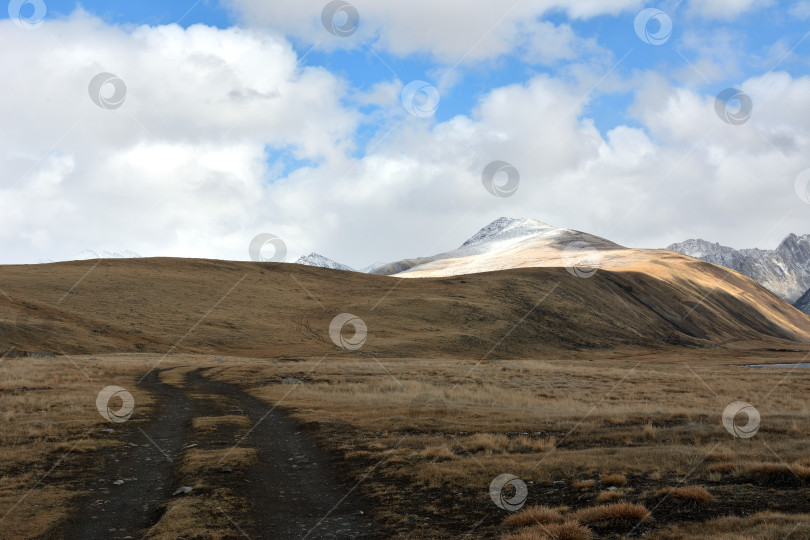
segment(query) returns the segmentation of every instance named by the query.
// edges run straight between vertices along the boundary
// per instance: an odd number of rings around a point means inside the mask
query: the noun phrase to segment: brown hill
[[[638,261],[620,270],[600,270],[591,278],[576,277],[562,268],[526,268],[443,278],[402,279],[286,264],[177,259],[147,259],[82,261],[41,265],[0,267],[0,351],[87,353],[148,351],[162,353],[195,352],[263,357],[289,357],[334,354],[376,354],[390,357],[444,355],[483,357],[530,355],[631,346],[795,346],[808,342],[810,319],[748,278],[690,258],[668,252],[648,252],[658,255],[645,266]],[[340,351],[329,338],[329,324],[336,315],[346,312],[362,318],[368,327],[368,340],[358,352]]]

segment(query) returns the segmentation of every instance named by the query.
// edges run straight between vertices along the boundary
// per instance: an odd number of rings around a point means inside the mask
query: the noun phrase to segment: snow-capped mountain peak
[[[468,240],[462,244],[462,248],[494,241],[509,240],[531,236],[541,232],[548,232],[555,228],[536,219],[518,219],[501,217],[484,227]]]
[[[295,264],[300,264],[310,266],[347,271],[355,271],[354,269],[345,265],[338,263],[319,254],[315,253],[313,253],[301,257],[295,261]]]

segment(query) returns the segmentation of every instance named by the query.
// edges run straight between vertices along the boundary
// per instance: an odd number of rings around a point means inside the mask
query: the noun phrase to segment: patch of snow
[[[345,265],[338,263],[319,254],[315,253],[313,253],[301,257],[295,261],[295,264],[299,264],[316,267],[347,271],[355,271],[354,269]]]

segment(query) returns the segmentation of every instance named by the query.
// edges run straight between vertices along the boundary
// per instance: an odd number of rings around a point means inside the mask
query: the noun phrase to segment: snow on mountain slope
[[[491,243],[496,241],[513,240],[551,231],[555,228],[539,220],[529,219],[518,219],[501,217],[486,226],[473,236],[462,244],[461,248]]]
[[[345,265],[338,263],[316,253],[312,253],[301,257],[295,261],[295,264],[300,264],[310,266],[326,268],[337,270],[350,271],[355,271],[354,269]]]
[[[794,302],[810,288],[810,235],[798,236],[790,233],[775,250],[745,249],[740,250],[699,239],[693,239],[670,245],[665,249],[680,253],[735,270],[755,280],[774,293],[790,302]]]
[[[91,250],[85,250],[76,255],[75,260],[111,259],[128,258],[141,258],[141,255],[129,250],[126,250],[122,252],[114,252],[104,251],[98,252]]]
[[[534,219],[499,218],[479,231],[456,250],[432,256],[398,261],[377,269],[375,274],[396,274],[401,277],[428,277],[466,274],[525,267],[562,267],[593,266],[595,257],[601,258],[613,250],[630,251],[625,248],[602,238],[578,231],[555,227]]]

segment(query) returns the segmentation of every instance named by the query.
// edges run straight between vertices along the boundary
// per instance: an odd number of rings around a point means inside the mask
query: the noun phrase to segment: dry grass
[[[544,489],[594,492],[595,503],[609,503],[615,496],[628,503],[642,503],[642,496],[665,488],[688,473],[697,482],[718,482],[734,474],[767,473],[767,467],[745,469],[745,463],[770,463],[773,451],[802,467],[806,454],[800,433],[810,430],[810,410],[803,396],[810,391],[810,373],[796,370],[791,376],[791,384],[764,401],[753,398],[762,414],[762,427],[757,437],[743,445],[729,435],[718,420],[723,407],[705,385],[728,392],[721,396],[725,402],[760,395],[760,388],[778,383],[784,373],[742,368],[740,363],[758,363],[766,359],[736,354],[694,357],[660,355],[598,358],[592,362],[537,360],[479,364],[458,359],[358,359],[318,363],[318,359],[269,366],[248,362],[217,367],[210,374],[230,382],[276,381],[289,376],[307,381],[290,392],[277,382],[262,382],[248,391],[272,404],[283,398],[283,406],[302,422],[331,422],[351,429],[351,438],[335,430],[323,430],[323,443],[344,453],[357,470],[381,462],[379,473],[410,487],[407,495],[394,495],[386,482],[363,484],[387,506],[386,519],[409,512],[404,502],[429,488],[453,494],[459,505],[453,510],[439,506],[428,511],[435,524],[451,513],[465,512],[496,475],[509,471],[529,483],[529,504],[548,503],[531,497]],[[635,485],[637,477],[639,490],[617,490],[600,495],[597,487]],[[656,515],[656,522],[644,522],[645,531],[663,527],[669,517]],[[592,412],[595,397],[610,395]],[[724,491],[713,491],[718,502],[725,500]],[[756,483],[738,489],[758,491]],[[771,472],[792,474],[784,466]],[[389,377],[375,377],[383,367]]]
[[[797,462],[791,464],[771,462],[746,462],[741,464],[736,468],[737,474],[776,479],[786,478],[790,479],[791,477],[802,480],[810,479],[810,467]]]
[[[625,491],[617,489],[615,490],[606,490],[601,492],[597,495],[596,500],[599,503],[605,503],[617,500],[623,498],[625,495]]]
[[[431,446],[424,449],[420,454],[423,458],[434,461],[442,461],[456,459],[457,456],[453,453],[451,449],[443,445],[439,445],[435,446]]]
[[[614,523],[639,522],[649,518],[651,514],[643,505],[626,502],[621,502],[617,503],[584,508],[577,511],[572,515],[573,519],[583,524],[597,524]]]
[[[657,496],[668,495],[675,499],[684,500],[703,503],[711,501],[713,497],[703,486],[684,486],[680,487],[666,488],[659,491]]]
[[[626,485],[627,479],[625,475],[621,474],[605,474],[600,477],[600,483],[605,486],[610,487],[622,487]]]
[[[642,520],[647,510],[632,507],[645,494],[661,491],[688,473],[695,484],[734,480],[734,493],[710,486],[717,505],[745,505],[748,494],[761,506],[805,496],[799,489],[787,497],[768,496],[758,478],[800,487],[810,476],[803,433],[810,431],[810,410],[805,397],[810,391],[810,372],[795,370],[789,382],[765,398],[760,389],[774,387],[785,373],[775,370],[747,370],[738,364],[778,359],[731,355],[612,357],[596,353],[594,361],[526,360],[495,364],[451,358],[410,359],[352,358],[324,361],[318,358],[289,362],[229,358],[207,372],[214,378],[245,385],[250,392],[271,404],[278,403],[300,422],[312,424],[322,444],[348,457],[341,466],[359,479],[373,464],[381,463],[363,485],[364,493],[377,502],[387,523],[413,522],[414,509],[431,519],[431,526],[400,525],[404,531],[416,527],[410,537],[453,536],[446,528],[454,517],[477,511],[475,504],[495,476],[508,471],[529,483],[529,504],[562,502],[537,498],[550,488],[569,495],[588,490],[588,500],[618,496],[600,494],[596,487],[619,483],[609,471],[618,471],[632,489],[617,490],[630,509],[607,504],[561,514],[568,520]],[[94,396],[108,383],[130,388],[136,400],[135,423],[147,414],[152,399],[133,386],[147,365],[161,358],[120,356],[91,360],[87,357],[43,359],[8,359],[1,365],[0,418],[5,422],[1,440],[0,516],[10,509],[69,449],[67,464],[75,457],[92,464],[92,454],[120,443],[116,433],[83,437],[88,429],[108,426],[95,409]],[[42,534],[67,515],[67,501],[75,495],[64,478],[46,487],[41,485],[3,520],[4,533],[23,538]],[[723,402],[746,398],[762,412],[761,432],[749,442],[731,438],[718,420],[723,407],[705,385],[720,393]],[[179,385],[189,366],[207,361],[189,356],[165,360],[165,380]],[[196,418],[192,427],[204,435],[224,426],[244,428],[241,417]],[[178,515],[200,520],[211,508],[192,498],[175,501]],[[645,530],[681,534],[679,527],[658,511]],[[789,516],[760,525],[763,540],[771,529],[786,535]],[[452,495],[452,503],[431,500],[417,503],[429,490]],[[194,465],[195,453],[188,451],[187,471],[206,471],[207,455]],[[712,520],[705,527],[718,527],[719,534],[745,534]],[[305,380],[304,384],[284,387],[279,381],[286,376]],[[655,436],[644,435],[648,425],[655,425]],[[773,451],[786,461],[775,464]],[[701,381],[682,365],[686,361]],[[380,364],[391,374],[382,378]]]
[[[529,527],[540,524],[546,525],[552,523],[560,523],[564,521],[562,514],[556,510],[548,507],[540,506],[533,506],[511,515],[504,520],[503,524],[510,528]]]
[[[150,540],[167,540],[177,538],[199,538],[209,540],[217,540],[236,537],[240,530],[235,520],[242,516],[249,503],[244,497],[238,496],[229,488],[221,487],[220,477],[224,466],[230,467],[230,474],[244,473],[258,461],[258,450],[241,446],[210,449],[193,446],[184,450],[174,473],[180,485],[192,487],[194,491],[189,494],[173,498],[166,505],[166,511],[149,535]],[[236,415],[202,416],[193,418],[191,423],[193,429],[192,440],[200,441],[221,430],[248,430],[252,424],[246,416]],[[181,387],[188,370],[181,367],[167,372],[172,383]],[[220,401],[222,396],[214,397],[194,394],[197,399],[207,399],[213,402]],[[202,491],[205,495],[196,495]]]
[[[579,490],[586,491],[594,489],[596,485],[596,481],[593,479],[586,479],[582,480],[577,480],[572,483],[572,487]]]
[[[590,540],[593,536],[592,531],[588,528],[574,521],[570,521],[563,523],[554,523],[546,525],[533,527],[514,533],[502,536],[502,540]]]
[[[234,427],[244,429],[250,429],[251,423],[247,417],[238,415],[225,415],[227,416],[203,417],[195,417],[192,421],[192,428],[199,432],[206,433],[215,432],[220,429]]]
[[[741,517],[730,516],[699,523],[692,523],[668,527],[658,533],[662,540],[799,540],[810,538],[810,514],[789,515],[771,512],[761,512],[749,516]]]
[[[249,448],[236,447],[223,449],[211,450],[192,448],[185,450],[179,466],[180,473],[188,479],[186,485],[193,487],[201,487],[201,483],[195,486],[194,483],[200,481],[204,475],[219,471],[225,465],[230,466],[233,471],[246,470],[257,461],[258,453],[255,449]]]
[[[4,426],[0,433],[0,461],[2,465],[0,481],[0,524],[4,536],[11,538],[30,538],[44,534],[69,515],[71,498],[81,494],[82,480],[100,474],[100,461],[92,458],[94,454],[123,444],[120,437],[123,430],[105,420],[96,409],[96,397],[105,386],[114,385],[124,387],[134,396],[135,410],[129,422],[136,424],[148,418],[153,399],[136,386],[136,381],[146,370],[142,361],[124,355],[115,358],[73,357],[46,358],[10,357],[0,360],[0,420]],[[110,427],[114,432],[101,431]],[[69,470],[71,478],[65,478]]]
[[[242,501],[234,498],[229,490],[216,490],[204,497],[196,496],[192,494],[176,498],[169,502],[165,513],[148,535],[149,540],[175,540],[181,538],[189,538],[209,540],[220,540],[240,537],[229,517],[229,510],[239,507]]]
[[[505,453],[509,448],[509,438],[505,435],[501,434],[483,433],[478,433],[461,440],[461,444],[467,451],[474,452],[499,453]]]

